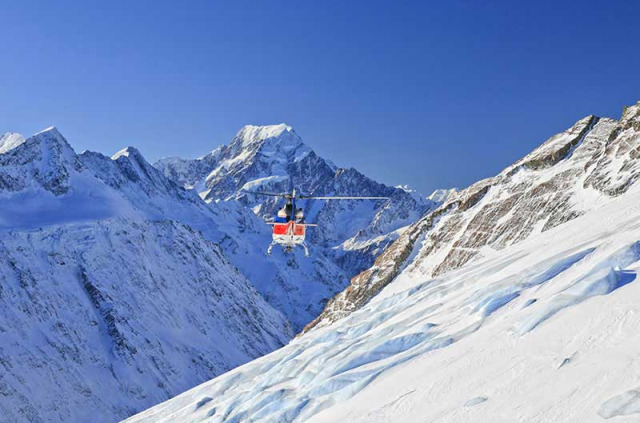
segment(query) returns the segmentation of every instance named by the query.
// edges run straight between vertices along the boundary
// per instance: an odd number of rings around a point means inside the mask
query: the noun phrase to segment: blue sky
[[[407,183],[425,193],[437,187],[463,186],[496,173],[552,135],[588,114],[619,117],[623,105],[640,101],[640,56],[638,52],[640,3],[629,1],[594,2],[358,1],[120,1],[98,2],[72,1],[0,1],[0,132],[15,131],[30,134],[55,124],[78,151],[88,149],[110,154],[127,145],[137,146],[150,161],[165,156],[197,157],[227,141],[245,124],[288,123],[321,155],[341,166],[352,166],[387,184]]]

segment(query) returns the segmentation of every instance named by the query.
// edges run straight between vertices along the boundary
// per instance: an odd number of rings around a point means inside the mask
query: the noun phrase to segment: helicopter
[[[317,224],[306,223],[302,208],[296,208],[296,200],[305,200],[309,199],[326,200],[389,200],[389,197],[366,196],[316,196],[304,195],[297,193],[294,187],[291,193],[277,193],[256,191],[240,190],[245,193],[257,195],[284,198],[288,202],[277,213],[273,221],[266,222],[273,226],[272,235],[272,241],[267,250],[267,254],[271,255],[274,245],[280,244],[285,252],[292,252],[298,245],[304,248],[305,256],[310,257],[309,249],[305,241],[306,232],[306,228],[318,226]]]

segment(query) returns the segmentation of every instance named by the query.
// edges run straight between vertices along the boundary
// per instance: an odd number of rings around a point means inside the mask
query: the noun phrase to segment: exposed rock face
[[[400,234],[398,230],[414,221],[428,209],[435,207],[436,202],[422,199],[405,188],[394,188],[376,182],[353,169],[341,169],[319,156],[307,146],[292,128],[284,124],[268,126],[247,126],[240,130],[229,145],[222,146],[200,159],[193,160],[175,159],[165,159],[153,164],[168,177],[185,187],[195,190],[207,201],[236,199],[263,218],[271,217],[282,204],[282,199],[250,195],[242,191],[290,192],[293,187],[306,194],[320,195],[373,196],[391,197],[392,201],[305,201],[303,205],[309,222],[318,223],[318,227],[310,229],[309,240],[313,245],[314,255],[322,254],[334,259],[350,277],[370,266],[377,255]]]
[[[373,266],[353,278],[349,287],[330,301],[321,315],[306,327],[305,331],[332,323],[359,308],[377,294],[404,269],[410,274],[433,277],[458,268],[476,258],[481,257],[483,248],[500,249],[578,217],[590,209],[598,196],[615,196],[626,191],[640,176],[640,104],[626,108],[620,121],[592,116],[582,119],[566,131],[555,135],[531,153],[494,177],[480,181],[458,193],[435,210],[429,212],[407,230],[376,259]]]
[[[640,133],[640,102],[639,104],[625,108],[623,116],[606,141],[606,148],[598,150],[596,155],[587,165],[591,171],[584,184],[585,188],[590,186],[609,195],[614,196],[626,191],[632,184],[636,182],[640,173],[640,166],[637,161],[640,154],[640,146],[638,142],[638,133]]]

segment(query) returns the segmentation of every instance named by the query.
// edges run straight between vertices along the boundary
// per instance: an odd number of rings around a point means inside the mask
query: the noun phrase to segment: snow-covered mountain
[[[295,334],[295,328],[319,313],[325,300],[339,289],[342,272],[328,261],[309,265],[294,278],[282,278],[277,286],[266,286],[264,277],[253,284],[227,257],[247,261],[243,254],[251,254],[255,272],[270,272],[270,278],[284,273],[286,264],[269,263],[256,253],[269,234],[264,222],[240,205],[224,204],[224,208],[204,203],[194,192],[182,189],[145,161],[139,151],[130,147],[111,157],[91,152],[76,154],[61,134],[53,127],[28,139],[14,134],[2,138],[0,161],[0,364],[0,421],[113,422],[174,395],[227,370],[282,346]],[[289,267],[297,266],[296,258],[289,258]],[[258,289],[271,296],[269,303]],[[277,308],[287,309],[288,318]]]
[[[216,157],[219,183],[211,186],[220,190],[240,175],[250,177],[243,167],[257,166],[282,177],[283,162],[291,174],[308,178],[300,187],[316,194],[325,181],[311,182],[307,168],[311,156],[316,170],[327,172],[337,193],[393,196],[409,205],[399,216],[390,205],[350,202],[335,208],[318,203],[314,217],[326,223],[322,242],[311,259],[275,251],[271,258],[263,253],[270,240],[270,227],[249,208],[251,199],[237,193],[244,183],[225,201],[203,201],[194,190],[184,189],[148,163],[137,149],[128,146],[111,157],[90,151],[78,155],[54,127],[28,138],[11,132],[0,137],[0,297],[4,301],[0,313],[0,353],[8,371],[0,375],[2,391],[0,410],[10,420],[84,421],[89,416],[95,421],[112,421],[149,406],[283,345],[322,311],[326,301],[348,285],[346,270],[335,264],[335,254],[328,248],[330,236],[352,236],[345,249],[353,247],[361,257],[363,249],[358,240],[366,237],[368,260],[402,232],[398,226],[408,222],[431,203],[417,201],[403,191],[377,184],[352,169],[338,169],[309,150],[289,127],[245,127],[231,145],[185,167],[191,170]],[[259,203],[260,207],[274,211],[275,203]],[[360,213],[368,213],[364,220],[352,221]],[[353,234],[360,223],[364,229],[360,234]],[[202,197],[211,200],[212,188]],[[189,187],[181,177],[170,175]],[[330,224],[336,218],[343,225]],[[268,189],[283,189],[279,184]]]
[[[215,202],[208,204],[201,200],[194,191],[183,189],[165,177],[147,162],[135,148],[130,147],[109,158],[98,153],[83,153],[83,162],[90,164],[95,173],[153,218],[173,218],[202,232],[206,239],[218,243],[224,251],[226,257],[242,272],[269,303],[287,317],[295,332],[299,331],[310,321],[320,313],[328,300],[348,284],[348,279],[343,270],[321,253],[309,259],[296,254],[289,255],[276,250],[273,257],[267,257],[264,252],[271,240],[270,227],[254,214],[236,201]],[[178,207],[171,201],[161,200],[156,196],[152,202],[138,194],[140,187],[146,192],[153,192],[158,189],[171,192],[176,196],[188,198]],[[139,174],[151,180],[153,184],[144,184],[137,179],[133,188],[128,180],[121,181],[121,173],[134,175]],[[113,164],[114,160],[119,172],[113,174]]]
[[[390,187],[376,182],[352,168],[343,169],[320,157],[308,146],[290,126],[281,124],[268,126],[246,126],[239,131],[229,145],[223,145],[202,158],[191,160],[172,158],[158,161],[154,165],[167,176],[186,188],[194,190],[207,201],[235,199],[250,208],[260,217],[269,218],[283,205],[279,199],[246,194],[241,190],[277,192],[290,192],[294,186],[299,192],[311,195],[383,196],[390,197],[392,201],[308,201],[304,204],[308,222],[318,223],[318,227],[310,230],[309,238],[314,247],[315,254],[323,254],[333,258],[350,277],[371,265],[376,256],[401,233],[400,229],[416,220],[424,211],[434,207],[437,203],[421,197],[407,189]]]
[[[136,221],[114,218],[103,220],[53,226],[31,231],[14,231],[0,235],[0,269],[2,306],[0,310],[0,358],[3,368],[0,378],[0,421],[112,422],[173,396],[199,383],[279,347],[287,342],[292,333],[289,323],[281,314],[267,304],[248,281],[226,260],[218,247],[187,226],[174,221]]]
[[[507,168],[498,175],[478,182],[452,196],[438,208],[426,214],[399,237],[376,261],[374,266],[353,278],[350,286],[328,304],[325,310],[307,329],[332,322],[359,308],[397,277],[401,272],[429,277],[435,277],[457,268],[494,250],[499,250],[582,215],[598,206],[608,198],[622,194],[636,181],[640,172],[638,159],[639,105],[626,108],[620,121],[589,115],[564,132],[555,135],[531,153]]]
[[[131,418],[127,423],[272,421],[287,422],[508,421],[599,422],[611,418],[623,422],[637,421],[640,413],[639,384],[636,355],[640,344],[640,292],[637,288],[637,273],[640,269],[640,160],[640,104],[626,108],[620,121],[589,116],[494,177],[463,190],[410,227],[376,261],[376,266],[355,277],[350,287],[330,303],[315,328],[280,349]]]

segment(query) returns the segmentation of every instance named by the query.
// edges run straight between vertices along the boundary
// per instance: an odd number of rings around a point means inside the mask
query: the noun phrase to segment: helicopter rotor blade
[[[302,195],[297,197],[300,199],[310,199],[331,200],[390,200],[389,197],[365,196],[310,196]]]
[[[240,191],[245,193],[258,195],[267,196],[277,197],[286,198],[291,198],[291,194],[285,193],[280,193],[262,192],[256,191],[240,190]]]

